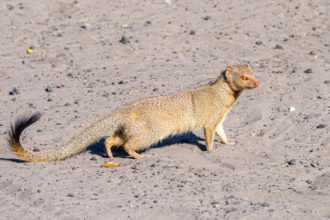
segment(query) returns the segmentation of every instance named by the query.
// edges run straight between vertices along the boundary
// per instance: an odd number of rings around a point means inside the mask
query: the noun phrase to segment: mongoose
[[[78,153],[86,149],[88,145],[105,137],[105,146],[107,155],[111,158],[113,157],[111,150],[112,146],[123,146],[126,152],[132,157],[138,159],[144,157],[136,151],[146,148],[155,143],[169,136],[186,132],[195,128],[203,128],[205,134],[206,148],[209,152],[213,147],[214,132],[216,133],[225,144],[234,144],[228,140],[223,127],[223,122],[228,112],[243,90],[257,87],[259,84],[251,68],[245,65],[234,65],[228,67],[223,71],[218,79],[212,83],[201,88],[180,92],[172,95],[147,98],[138,100],[93,123],[78,135],[74,137],[66,144],[57,149],[45,152],[30,152],[26,150],[21,146],[19,138],[24,129],[38,120],[42,116],[38,113],[18,119],[10,128],[8,141],[13,152],[24,161],[29,162],[62,160]]]

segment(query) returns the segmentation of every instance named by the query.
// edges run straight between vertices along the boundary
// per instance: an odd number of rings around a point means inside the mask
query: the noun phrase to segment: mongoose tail
[[[29,152],[23,148],[20,142],[20,137],[22,133],[26,128],[34,123],[40,119],[41,114],[38,112],[29,116],[25,116],[20,118],[13,124],[8,132],[9,136],[8,141],[11,148],[14,153],[19,157],[26,162],[56,161],[65,159],[81,152],[87,148],[91,144],[105,136],[104,126],[100,126],[100,120],[94,123],[78,135],[70,140],[68,143],[54,150],[43,152]],[[108,118],[102,120],[108,120]],[[114,131],[116,129],[110,129]]]

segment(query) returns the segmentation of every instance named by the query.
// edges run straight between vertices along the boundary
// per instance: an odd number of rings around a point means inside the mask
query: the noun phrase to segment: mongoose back
[[[24,161],[29,162],[62,160],[78,153],[86,149],[88,145],[105,137],[105,146],[107,155],[111,158],[113,157],[111,150],[112,146],[123,146],[126,152],[132,157],[138,159],[144,156],[135,152],[145,148],[171,135],[183,133],[196,128],[203,128],[206,142],[206,148],[209,152],[213,147],[214,134],[216,133],[225,144],[234,144],[228,140],[223,127],[223,122],[228,112],[243,90],[257,87],[259,84],[251,68],[245,65],[234,65],[228,67],[219,77],[216,81],[201,88],[180,92],[172,95],[147,98],[138,100],[93,123],[79,134],[74,137],[66,144],[54,150],[43,152],[30,152],[26,150],[21,146],[19,138],[24,129],[35,122],[40,118],[40,113],[18,119],[10,128],[8,141],[13,152]]]

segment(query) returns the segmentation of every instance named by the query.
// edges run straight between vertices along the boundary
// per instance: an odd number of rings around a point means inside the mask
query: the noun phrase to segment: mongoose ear
[[[230,66],[228,67],[227,68],[225,74],[226,78],[229,79],[231,78],[232,72],[233,70],[231,66]]]

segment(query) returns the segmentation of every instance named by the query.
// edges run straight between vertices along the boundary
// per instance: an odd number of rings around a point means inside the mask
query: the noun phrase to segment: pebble
[[[10,11],[14,9],[14,6],[9,4],[7,4],[7,9]]]
[[[219,203],[220,205],[219,201],[212,201],[211,204],[213,208],[219,207]]]
[[[53,91],[52,87],[48,86],[45,88],[45,91],[49,93]]]
[[[326,80],[325,79],[324,84],[329,85],[330,84],[330,80]]]
[[[120,43],[125,44],[129,43],[129,41],[125,36],[121,36],[123,37],[119,40]]]
[[[20,90],[18,88],[14,87],[12,91],[16,94],[20,94]]]
[[[312,69],[311,68],[307,68],[304,72],[305,73],[312,73]]]
[[[93,156],[90,160],[95,161],[97,161],[97,158]]]
[[[124,82],[125,81],[121,80],[117,83],[120,84],[124,84]]]
[[[206,16],[202,18],[206,21],[211,19],[211,17],[210,16]]]
[[[40,149],[37,147],[33,147],[32,151],[36,152],[40,152]]]
[[[296,110],[295,109],[295,108],[291,106],[288,110],[291,112]]]
[[[294,159],[292,159],[288,161],[288,164],[291,165],[295,165],[296,164],[296,160]]]
[[[263,207],[269,207],[270,205],[270,204],[266,202],[262,202],[261,205]]]
[[[307,185],[308,184],[312,184],[312,181],[310,180],[306,180]]]
[[[90,24],[88,23],[80,23],[80,28],[85,29],[85,30],[89,28]]]
[[[277,49],[282,49],[283,50],[284,49],[281,45],[277,44],[272,48]]]
[[[260,45],[264,43],[261,41],[256,41],[255,43],[256,45]]]
[[[146,21],[144,26],[152,25],[150,24],[153,22],[149,21]]]
[[[317,188],[317,186],[310,186],[308,187],[312,190],[316,190]]]
[[[73,197],[76,196],[72,193],[68,193],[67,196],[69,197]]]
[[[317,129],[321,129],[326,127],[328,125],[324,124],[320,124],[316,126]]]
[[[197,33],[193,30],[191,30],[189,34],[191,35],[195,35]]]
[[[18,88],[14,87],[9,93],[9,95],[11,95],[20,94],[20,90]]]
[[[314,55],[317,54],[313,51],[310,51],[309,54],[310,55]]]
[[[153,91],[158,91],[159,89],[158,88],[154,88]]]
[[[231,207],[224,210],[226,211],[224,212],[228,213],[236,211],[237,209],[233,207]]]

